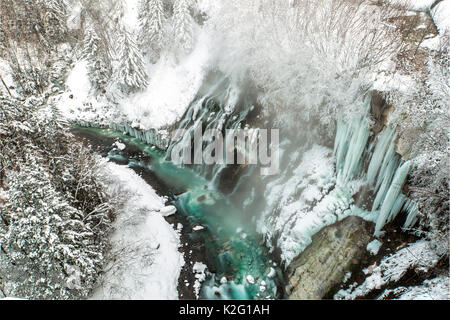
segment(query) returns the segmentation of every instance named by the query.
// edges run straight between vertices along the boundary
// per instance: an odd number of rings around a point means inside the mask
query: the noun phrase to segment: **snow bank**
[[[68,75],[66,82],[66,86],[69,92],[74,95],[77,100],[84,102],[88,97],[91,87],[90,81],[88,75],[88,63],[84,60],[80,60],[74,67]]]
[[[184,262],[183,256],[178,250],[180,244],[179,235],[164,219],[159,211],[165,208],[165,198],[158,196],[151,186],[150,186],[130,168],[107,162],[105,166],[105,172],[113,179],[110,188],[111,192],[127,193],[125,204],[119,213],[115,225],[115,229],[112,239],[113,260],[108,264],[101,284],[93,295],[92,299],[178,299],[177,285],[180,272]]]
[[[268,184],[265,196],[267,200],[267,208],[258,224],[258,231],[271,237],[277,233],[281,234],[277,244],[282,252],[281,257],[287,264],[310,244],[312,236],[327,224],[331,224],[323,210],[327,211],[329,203],[328,191],[335,184],[332,150],[322,146],[316,145],[301,156],[301,162],[289,176],[288,180],[284,175],[278,179]],[[280,212],[273,217],[272,212]],[[298,152],[294,157],[300,156]],[[330,219],[334,220],[334,214]],[[313,206],[317,201],[318,205]]]
[[[95,123],[98,125],[109,125],[112,119],[117,119],[117,111],[103,96],[95,96],[94,91],[90,82],[88,74],[88,62],[84,60],[77,61],[73,68],[68,74],[66,81],[66,88],[65,92],[58,96],[50,97],[61,112],[64,117],[70,121],[79,122]]]
[[[70,120],[78,120],[80,117],[80,113],[84,104],[87,102],[91,86],[88,76],[88,62],[83,60],[77,62],[72,70],[68,74],[66,82],[66,91],[60,96],[55,98],[57,107],[61,112],[64,117]]]

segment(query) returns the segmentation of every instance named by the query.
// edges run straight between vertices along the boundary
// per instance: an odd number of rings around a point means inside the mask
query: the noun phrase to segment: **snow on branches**
[[[0,208],[0,286],[5,295],[33,299],[74,299],[86,297],[92,290],[102,269],[112,222],[114,218],[112,200],[106,194],[99,171],[99,161],[68,133],[66,125],[61,119],[55,107],[45,105],[45,99],[33,98],[23,101],[8,97],[0,96],[0,187],[3,199]]]
[[[153,58],[157,59],[160,51],[163,45],[164,38],[166,18],[164,11],[164,5],[162,0],[140,0],[139,17],[139,21],[140,31],[138,39],[139,40],[139,44],[143,49],[144,52],[148,52]]]
[[[118,69],[115,75],[115,82],[119,84],[119,86],[123,92],[133,92],[146,87],[148,84],[147,79],[147,75],[142,55],[140,53],[132,34],[125,29],[122,29],[119,40],[119,60]]]

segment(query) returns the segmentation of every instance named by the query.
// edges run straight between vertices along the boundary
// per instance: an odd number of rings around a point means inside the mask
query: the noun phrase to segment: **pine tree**
[[[6,295],[34,299],[69,299],[85,297],[94,286],[105,261],[103,256],[107,251],[111,229],[111,222],[114,217],[112,200],[105,191],[104,179],[101,175],[101,162],[80,144],[75,141],[67,131],[67,125],[56,106],[45,104],[47,100],[45,96],[37,97],[24,101],[0,94],[0,211],[0,286]]]
[[[86,296],[92,288],[98,274],[103,256],[95,242],[94,230],[83,220],[83,213],[71,206],[60,193],[56,191],[50,183],[51,177],[49,172],[36,162],[34,158],[29,160],[22,167],[20,172],[14,173],[10,177],[6,194],[7,202],[1,209],[0,213],[4,222],[0,230],[1,235],[0,242],[2,249],[0,260],[1,269],[0,273],[4,284],[3,290],[12,296],[36,299],[72,299]]]
[[[139,17],[140,29],[139,38],[138,38],[140,45],[146,53],[150,53],[152,57],[156,59],[163,45],[164,37],[164,26],[166,19],[164,12],[164,5],[162,0],[141,0],[140,3]]]
[[[5,30],[6,30],[4,19],[0,14],[0,56],[3,56],[4,52],[6,51],[7,47],[6,43],[8,40]]]
[[[175,39],[179,46],[184,52],[188,52],[192,50],[194,42],[193,33],[193,20],[190,14],[189,7],[189,0],[176,0],[174,6],[174,27]]]
[[[82,57],[88,61],[89,69],[89,77],[92,84],[97,90],[103,93],[105,92],[108,85],[108,80],[111,74],[110,69],[105,61],[106,53],[103,49],[101,41],[97,34],[93,28],[89,28],[86,33],[84,41],[84,48],[82,52]]]
[[[120,58],[119,67],[116,73],[115,79],[124,93],[136,91],[148,85],[144,61],[134,40],[132,35],[125,29],[121,31],[119,41],[119,56]]]
[[[44,23],[46,36],[50,39],[54,41],[60,41],[64,40],[67,32],[67,25],[66,27],[67,16],[66,3],[62,0],[44,0],[45,14],[44,19]]]

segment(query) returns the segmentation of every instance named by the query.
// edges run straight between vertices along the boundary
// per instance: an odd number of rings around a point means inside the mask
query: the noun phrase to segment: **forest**
[[[449,300],[449,66],[450,0],[4,0],[0,2],[0,298],[43,300],[121,299],[406,299]],[[188,139],[187,152],[196,159],[197,132],[205,132],[199,146],[219,145],[221,154],[232,151],[232,162],[176,163],[174,155]],[[276,174],[263,175],[263,165],[251,162],[245,152],[269,130],[278,130],[264,149],[272,162],[279,158]],[[219,136],[227,137],[236,129],[246,136],[248,144],[225,146],[216,143]]]

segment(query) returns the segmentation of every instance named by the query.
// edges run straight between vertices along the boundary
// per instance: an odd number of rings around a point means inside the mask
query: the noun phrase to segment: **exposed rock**
[[[372,117],[375,123],[372,129],[376,135],[377,134],[382,131],[386,123],[388,116],[392,112],[394,108],[389,104],[386,101],[379,91],[371,91],[371,104],[370,109]]]
[[[415,128],[411,128],[403,131],[396,141],[395,150],[399,155],[401,155],[403,161],[405,161],[409,160],[413,144],[417,141],[417,137],[423,132],[419,129]]]
[[[313,237],[311,245],[306,248],[298,257],[294,259],[288,269],[288,283],[286,289],[289,299],[298,299],[302,300],[311,299],[321,299],[332,289],[342,282],[346,274],[352,267],[355,263],[358,264],[360,259],[365,253],[368,242],[369,244],[370,236],[367,230],[367,222],[360,218],[356,217],[350,217],[331,226],[325,228]]]

